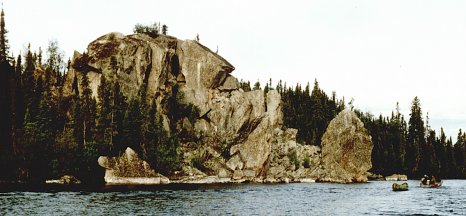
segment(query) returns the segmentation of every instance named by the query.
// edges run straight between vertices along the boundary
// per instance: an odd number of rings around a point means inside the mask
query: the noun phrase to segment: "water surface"
[[[0,215],[135,215],[271,215],[409,215],[413,214],[434,215],[466,215],[466,180],[445,180],[443,187],[436,189],[419,188],[418,181],[408,181],[410,187],[408,191],[394,192],[390,189],[392,182],[376,181],[363,184],[351,184],[347,185],[320,183],[270,184],[195,185],[178,185],[143,187],[120,187],[70,188],[56,187],[36,188],[19,187],[9,188],[0,185]]]

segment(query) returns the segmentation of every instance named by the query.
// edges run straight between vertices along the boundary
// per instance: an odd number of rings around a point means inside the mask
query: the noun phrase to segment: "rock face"
[[[315,172],[316,175],[319,181],[344,183],[357,182],[367,182],[367,171],[372,167],[371,156],[373,146],[369,135],[362,122],[351,109],[345,109],[336,116],[330,123],[325,133],[322,138],[322,158],[321,165]]]
[[[131,148],[127,148],[125,152],[119,157],[110,158],[102,156],[98,158],[99,165],[106,169],[104,179],[107,184],[169,184],[169,179],[162,175],[157,173],[151,169],[148,163],[140,159],[136,153]]]
[[[93,94],[97,96],[97,89],[100,84],[100,78],[103,74],[110,80],[118,82],[124,95],[129,98],[134,97],[144,88],[148,98],[156,101],[158,114],[162,117],[164,128],[168,131],[178,131],[182,137],[180,151],[182,155],[183,167],[172,180],[180,182],[209,182],[219,179],[224,182],[228,179],[235,181],[278,182],[303,181],[313,182],[311,174],[320,163],[320,148],[315,146],[304,146],[296,142],[296,129],[283,129],[283,118],[281,98],[277,91],[272,90],[265,94],[261,90],[245,92],[239,88],[238,80],[230,74],[235,68],[220,56],[196,41],[179,39],[163,35],[153,38],[143,34],[125,36],[119,33],[109,33],[90,43],[85,54],[75,52],[72,62],[72,68],[66,76],[64,93],[71,95],[73,82],[76,76],[79,84],[83,75],[88,76]],[[179,91],[181,104],[194,105],[200,112],[193,118],[172,119],[167,104],[168,98]],[[138,175],[117,171],[119,166],[115,166],[120,159],[101,158],[98,163],[107,168],[106,182],[120,182],[121,177],[146,177],[147,173]],[[149,167],[138,161],[138,166]],[[199,158],[203,159],[201,165],[197,162]]]

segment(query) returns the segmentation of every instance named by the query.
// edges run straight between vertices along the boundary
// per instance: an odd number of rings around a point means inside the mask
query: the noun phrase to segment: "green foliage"
[[[55,40],[50,40],[47,49],[47,54],[48,58],[46,62],[47,71],[51,73],[55,74],[56,79],[55,84],[58,85],[62,85],[62,74],[61,72],[64,68],[64,52],[59,49],[58,42]],[[40,65],[42,56],[41,51],[40,49],[38,60]]]
[[[311,94],[309,85],[308,83],[303,91],[302,87],[298,84],[294,88],[283,86],[281,80],[276,87],[277,91],[281,94],[283,102],[284,124],[286,127],[298,129],[297,140],[302,143],[316,145],[320,146],[322,137],[329,123],[340,111],[344,109],[344,102],[337,100],[335,94],[331,99],[326,95],[324,91],[319,88],[317,80],[316,80]]]
[[[251,85],[249,81],[246,82],[246,81],[241,80],[240,83],[240,88],[244,90],[242,91],[248,92],[252,90],[251,87]]]
[[[191,160],[191,166],[203,172],[209,171],[208,170],[208,169],[204,164],[207,159],[205,154],[197,154],[199,155],[195,155]]]
[[[83,181],[89,183],[94,184],[103,182],[103,169],[96,162],[98,158],[101,154],[100,153],[98,144],[94,142],[87,142],[82,150],[78,152],[77,156],[80,156],[79,160],[79,164],[77,173],[77,177]],[[101,176],[101,178],[95,177],[97,176]]]
[[[15,72],[13,68],[7,61],[1,61],[0,64],[0,157],[1,169],[5,169],[5,171],[0,172],[0,181],[2,177],[11,177],[13,170],[10,170],[11,165],[14,161],[11,155],[14,149],[13,141],[15,140],[14,130],[13,129],[15,125],[15,108],[14,106],[16,97],[14,96],[15,91]]]
[[[150,24],[151,25],[147,25],[139,24],[139,23],[135,25],[133,31],[135,33],[146,34],[149,36],[154,38],[158,36],[160,31],[160,25],[156,23]],[[166,34],[168,27],[167,28],[164,24],[165,28],[161,30]]]
[[[233,142],[227,139],[224,139],[224,141],[223,139],[221,143],[220,141],[220,147],[219,151],[222,157],[226,159],[229,159],[231,155],[230,154],[230,149],[233,144]]]
[[[163,35],[167,35],[168,27],[168,26],[164,24],[163,26],[162,24],[162,33]]]
[[[142,129],[143,122],[143,118],[142,114],[143,110],[141,110],[141,101],[138,99],[132,99],[129,103],[128,109],[126,111],[124,120],[123,125],[123,142],[127,145],[124,147],[129,147],[137,152],[141,152],[141,147],[143,135],[143,127]],[[124,150],[123,148],[119,150]]]
[[[303,167],[305,168],[309,168],[311,167],[310,158],[308,154],[306,154],[303,160]]]
[[[420,170],[419,164],[421,160],[421,149],[426,145],[425,137],[425,133],[424,122],[422,118],[422,114],[418,97],[415,97],[412,103],[411,111],[410,115],[408,133],[405,159],[407,164],[408,171],[412,172],[413,174],[422,175],[423,172]]]
[[[172,94],[168,99],[168,112],[169,118],[175,122],[182,119],[182,118],[186,117],[188,118],[190,122],[194,122],[196,119],[200,117],[200,110],[194,105],[190,103],[185,103],[184,101],[184,97],[185,97],[183,93],[179,91],[179,89],[178,85],[175,85],[172,90]]]
[[[297,155],[297,153],[295,149],[292,149],[294,150],[288,152],[288,159],[289,159],[291,164],[294,165],[295,169],[295,170],[299,169],[300,165],[301,164],[299,159]]]
[[[253,89],[251,90],[261,90],[260,82],[258,80],[254,85]]]
[[[153,166],[155,166],[155,170],[165,175],[170,174],[174,171],[179,169],[181,166],[181,161],[180,154],[176,151],[178,150],[179,142],[178,138],[175,134],[170,136],[169,134],[162,130],[158,137],[155,141],[157,146],[156,148],[155,155],[156,160]]]
[[[8,32],[5,27],[4,10],[3,12],[3,8],[1,12],[0,23],[0,62],[1,62],[9,60],[8,53],[9,55],[9,47],[8,40],[6,36],[6,35]]]

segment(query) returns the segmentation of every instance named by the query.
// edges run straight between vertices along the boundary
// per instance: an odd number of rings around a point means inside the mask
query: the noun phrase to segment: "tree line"
[[[369,112],[364,113],[357,109],[354,110],[370,133],[374,147],[372,153],[372,172],[377,174],[388,175],[396,173],[402,173],[412,177],[420,177],[425,174],[437,176],[443,178],[466,178],[465,160],[466,156],[466,132],[459,130],[456,143],[453,143],[452,138],[445,135],[443,128],[438,132],[432,129],[428,123],[428,117],[424,120],[421,108],[420,98],[415,97],[412,102],[408,122],[399,111],[399,105],[395,106],[397,110],[387,117],[380,115],[376,117]],[[297,141],[304,144],[321,146],[321,139],[329,123],[339,112],[345,108],[345,100],[336,98],[336,93],[332,91],[332,96],[328,97],[315,80],[313,89],[307,84],[304,89],[298,84],[293,87],[288,86],[281,81],[273,88],[271,79],[265,84],[264,92],[275,89],[281,94],[283,103],[284,126],[298,129]],[[262,89],[260,82],[255,82],[251,89],[251,82],[241,81],[239,86],[246,91]]]
[[[19,55],[15,58],[8,56],[9,49],[4,20],[4,14],[2,9],[0,24],[0,166],[0,181],[22,181],[34,183],[43,183],[47,179],[54,179],[66,174],[74,175],[86,183],[99,183],[103,181],[103,169],[97,165],[97,158],[101,155],[117,156],[129,146],[134,149],[160,173],[168,174],[180,167],[180,155],[177,151],[179,143],[178,133],[170,133],[162,124],[163,118],[159,115],[156,101],[146,96],[146,82],[137,96],[130,98],[124,96],[117,76],[101,73],[97,97],[93,96],[87,72],[71,77],[66,73],[73,68],[80,68],[82,61],[64,63],[62,54],[56,41],[51,41],[46,51],[47,59],[43,62],[42,51],[33,52],[29,46],[24,56]],[[168,97],[169,104],[166,113],[182,113],[186,105],[180,104],[181,96],[174,86],[173,94]],[[65,78],[72,79],[72,93],[66,93],[64,87]],[[116,60],[112,58],[112,67],[115,74],[117,69]],[[180,119],[184,114],[177,114]]]
[[[408,123],[399,111],[399,104],[394,112],[388,118],[381,115],[375,117],[369,113],[356,112],[371,134],[374,147],[372,155],[373,172],[386,175],[394,173],[405,173],[410,176],[416,177],[420,177],[425,174],[432,175],[443,178],[466,178],[465,160],[466,156],[466,134],[460,129],[458,133],[456,142],[453,143],[452,138],[445,135],[443,127],[438,132],[432,129],[428,122],[428,114],[424,120],[419,97],[415,97],[412,101]]]
[[[193,122],[199,113],[193,105],[182,103],[183,97],[176,85],[162,107],[158,107],[153,97],[147,97],[146,86],[145,82],[136,96],[128,99],[123,93],[117,75],[118,66],[115,58],[111,59],[112,73],[101,74],[96,98],[90,88],[90,81],[86,72],[72,77],[67,73],[72,69],[82,69],[84,61],[77,60],[73,63],[65,61],[56,41],[50,41],[44,57],[41,49],[34,53],[29,46],[27,52],[16,57],[9,56],[9,47],[4,19],[3,9],[0,21],[0,166],[0,180],[20,180],[34,182],[42,182],[46,179],[57,178],[65,174],[71,174],[86,182],[103,181],[95,175],[103,175],[103,169],[97,166],[96,159],[101,155],[118,155],[128,146],[134,149],[160,173],[169,174],[180,167],[182,153],[177,150],[182,139],[190,139],[188,135],[175,132],[179,121],[186,118]],[[427,118],[423,119],[420,101],[416,96],[413,101],[408,121],[398,110],[388,117],[381,116],[375,117],[369,113],[364,113],[356,109],[355,111],[371,134],[374,147],[372,154],[372,172],[385,175],[396,173],[404,173],[414,178],[425,174],[433,174],[443,178],[465,178],[466,134],[460,129],[456,143],[446,136],[442,128],[439,132],[430,128]],[[298,129],[297,140],[301,143],[320,146],[322,137],[329,123],[345,106],[345,99],[338,99],[334,91],[329,97],[320,87],[316,79],[312,88],[309,83],[303,87],[299,84],[291,87],[280,81],[273,87],[271,78],[263,89],[265,94],[275,88],[281,95],[283,102],[284,126]],[[154,25],[150,27],[139,26],[135,31],[147,34],[158,34],[161,25]],[[259,82],[253,83],[241,81],[240,86],[245,91],[258,90],[262,88]],[[65,79],[72,79],[72,93],[65,92]],[[161,114],[165,114],[171,124],[165,128]],[[166,34],[167,27],[162,27],[162,33]]]

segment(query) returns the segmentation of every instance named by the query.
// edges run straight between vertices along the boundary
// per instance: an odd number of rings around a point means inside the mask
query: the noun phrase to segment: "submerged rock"
[[[359,119],[353,111],[349,109],[345,109],[336,116],[330,123],[325,133],[322,138],[322,158],[321,165],[314,173],[318,181],[329,182],[347,183],[356,182],[367,182],[367,171],[372,167],[371,158],[373,145],[371,141],[371,138],[364,126],[363,122]]]
[[[147,162],[140,159],[136,152],[130,148],[127,148],[121,156],[109,158],[104,156],[99,156],[98,161],[99,165],[106,169],[104,179],[107,184],[167,184],[170,182],[168,178],[162,175],[155,172],[150,166]]]

